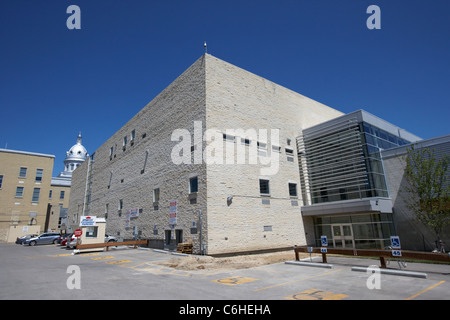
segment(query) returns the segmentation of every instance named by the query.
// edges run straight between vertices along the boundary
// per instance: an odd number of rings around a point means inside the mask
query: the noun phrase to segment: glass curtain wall
[[[396,235],[394,224],[392,218],[392,214],[364,214],[315,217],[314,220],[316,246],[321,246],[321,240],[320,238],[323,234],[327,236],[329,247],[342,247],[341,239],[340,235],[335,236],[336,226],[351,226],[351,233],[354,248],[362,249],[383,249],[390,245],[390,236]]]

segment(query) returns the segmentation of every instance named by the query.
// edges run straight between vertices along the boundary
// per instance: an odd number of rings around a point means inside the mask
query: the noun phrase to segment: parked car
[[[119,240],[114,236],[113,236],[105,234],[105,242],[116,242]]]
[[[68,234],[67,234],[61,237],[60,245],[62,246],[66,246],[67,242],[67,240],[74,234],[72,233]]]
[[[56,244],[60,236],[60,234],[55,232],[47,232],[49,233],[44,233],[38,236],[26,239],[22,244],[24,245],[28,245],[33,246],[37,244]]]
[[[77,242],[77,236],[76,238],[74,234],[73,234],[69,237],[67,237],[66,243],[66,247],[70,249],[76,248]]]
[[[18,244],[21,244],[27,239],[33,238],[37,236],[36,234],[29,234],[21,237],[17,237],[16,242],[14,243]]]

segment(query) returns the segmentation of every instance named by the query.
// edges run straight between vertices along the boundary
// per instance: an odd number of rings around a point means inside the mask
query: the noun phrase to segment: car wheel
[[[53,242],[53,244],[57,244],[57,240],[58,241],[56,238]]]
[[[32,241],[28,244],[31,246],[35,246],[36,245],[36,241]]]

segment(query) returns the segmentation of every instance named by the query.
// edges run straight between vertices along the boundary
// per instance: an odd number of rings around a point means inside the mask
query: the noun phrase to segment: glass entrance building
[[[297,142],[303,202],[302,214],[306,223],[313,222],[315,242],[318,246],[321,235],[327,235],[331,244],[336,247],[365,248],[383,248],[389,244],[390,236],[396,234],[392,216],[392,202],[389,197],[380,151],[408,144],[420,140],[420,138],[362,110],[360,110],[304,130],[301,136],[297,138]]]

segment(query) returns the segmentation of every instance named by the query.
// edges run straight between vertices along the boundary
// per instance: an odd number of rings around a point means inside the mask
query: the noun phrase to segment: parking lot
[[[175,256],[147,249],[113,248],[108,252],[98,252],[72,255],[73,250],[67,250],[56,245],[24,246],[12,244],[0,244],[0,299],[109,299],[132,300],[140,299],[163,300],[329,300],[420,300],[425,299],[444,300],[450,298],[450,265],[408,263],[406,270],[422,272],[427,274],[427,279],[393,275],[379,274],[379,288],[369,288],[368,280],[372,273],[351,271],[352,266],[364,266],[377,265],[379,261],[349,258],[329,257],[328,262],[334,266],[330,269],[307,266],[302,266],[279,263],[244,269],[216,270],[181,270],[159,265],[158,262]],[[398,269],[397,263],[391,262],[390,267]],[[76,274],[75,269],[79,271],[79,279],[74,279]],[[72,285],[78,281],[79,289]]]

